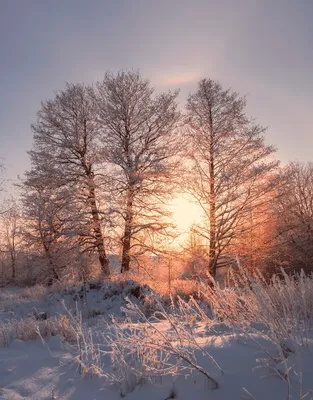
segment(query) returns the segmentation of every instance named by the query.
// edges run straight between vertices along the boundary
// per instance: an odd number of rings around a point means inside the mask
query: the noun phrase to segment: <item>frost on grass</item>
[[[67,314],[65,309],[74,310],[78,308],[85,318],[101,315],[108,317],[112,315],[123,318],[123,314],[120,308],[126,305],[126,298],[130,298],[135,303],[147,314],[152,314],[155,310],[156,299],[161,300],[161,297],[156,294],[148,285],[142,285],[132,280],[125,281],[106,282],[98,281],[93,281],[85,284],[75,285],[71,285],[64,288],[54,287],[47,289],[39,285],[30,289],[24,289],[13,292],[6,290],[0,297],[0,320],[21,319],[28,317],[36,317],[45,314],[46,318],[54,317]]]
[[[234,278],[236,285],[222,290],[217,284],[213,289],[203,288],[201,296],[211,306],[211,312],[207,314],[207,308],[193,299],[187,302],[179,298],[167,308],[156,299],[157,311],[149,317],[135,304],[129,298],[122,311],[129,318],[122,323],[113,317],[101,330],[88,335],[90,342],[88,346],[92,351],[85,351],[86,364],[83,369],[96,371],[101,376],[105,376],[108,384],[113,383],[119,387],[121,393],[126,394],[137,386],[147,382],[154,383],[167,376],[191,376],[200,375],[205,376],[211,388],[218,388],[221,380],[226,385],[227,380],[223,373],[223,368],[216,356],[212,356],[212,337],[216,341],[226,334],[241,344],[245,344],[253,347],[255,364],[251,367],[267,377],[274,376],[283,382],[289,398],[309,398],[310,391],[300,362],[294,363],[294,356],[301,357],[306,352],[311,355],[313,309],[312,305],[313,291],[312,279],[304,275],[276,277],[269,283],[260,275],[252,277],[244,273]],[[105,355],[113,366],[113,371],[109,372],[98,363]],[[244,393],[252,398],[253,394],[245,387]],[[97,362],[93,365],[93,356]]]
[[[305,377],[313,367],[313,276],[307,276],[302,272],[297,275],[290,276],[281,270],[281,276],[274,276],[270,282],[266,281],[262,275],[257,273],[253,276],[243,272],[236,276],[232,275],[233,286],[224,290],[220,289],[218,285],[205,291],[204,296],[210,301],[215,319],[221,320],[233,329],[239,336],[248,338],[254,342],[262,352],[263,356],[257,360],[267,373],[280,378],[286,383],[287,392],[286,399],[313,399],[312,385]]]
[[[313,344],[313,279],[303,274],[291,277],[282,275],[268,282],[260,275],[252,276],[242,273],[232,277],[232,285],[222,289],[216,283],[213,289],[203,286],[200,299],[186,301],[180,298],[164,301],[147,287],[143,287],[131,281],[106,283],[94,282],[87,286],[83,285],[64,289],[61,296],[70,296],[71,302],[58,303],[63,315],[50,316],[46,319],[26,318],[11,319],[0,324],[0,339],[3,345],[7,345],[14,339],[28,340],[40,337],[45,342],[50,336],[61,335],[73,359],[77,376],[83,377],[94,385],[101,383],[101,388],[111,388],[112,393],[138,398],[138,388],[149,396],[147,390],[158,393],[163,387],[162,398],[168,398],[174,383],[177,398],[186,399],[193,395],[190,391],[192,387],[207,397],[209,390],[214,390],[214,399],[232,398],[255,399],[312,399],[311,373],[313,366],[312,348]],[[49,293],[50,299],[55,299],[61,293]],[[98,305],[101,312],[92,314],[89,310],[96,310]],[[33,297],[29,302],[33,305]]]

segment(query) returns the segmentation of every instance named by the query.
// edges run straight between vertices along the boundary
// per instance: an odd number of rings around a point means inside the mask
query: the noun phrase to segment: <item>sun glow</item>
[[[203,221],[203,212],[200,206],[191,201],[186,195],[182,195],[174,198],[170,205],[170,209],[172,213],[172,217],[173,221],[177,228],[180,233],[188,233],[193,224],[201,224]]]

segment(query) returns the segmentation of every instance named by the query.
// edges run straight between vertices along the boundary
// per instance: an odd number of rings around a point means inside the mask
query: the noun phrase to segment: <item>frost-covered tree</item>
[[[27,177],[33,182],[25,182],[37,187],[67,188],[68,193],[74,193],[76,197],[68,198],[68,202],[78,204],[79,202],[80,217],[88,228],[88,244],[97,250],[102,271],[105,276],[110,276],[109,265],[105,247],[104,235],[102,231],[101,213],[98,206],[98,181],[99,177],[98,170],[101,166],[99,154],[98,125],[96,119],[96,109],[94,101],[88,88],[80,84],[67,84],[65,90],[58,92],[53,99],[42,103],[40,111],[38,113],[37,122],[31,126],[34,133],[34,142],[33,149],[29,152],[32,164],[32,168]]]
[[[277,225],[277,217],[275,214],[275,204],[278,198],[280,189],[283,182],[278,178],[274,189],[266,195],[262,196],[262,201],[257,201],[253,207],[251,207],[249,216],[246,220],[245,226],[240,235],[235,238],[231,245],[231,253],[235,254],[239,257],[240,265],[246,268],[252,273],[257,269],[262,271],[263,274],[271,274],[274,272],[273,268],[273,249],[276,245]]]
[[[303,269],[307,272],[312,272],[313,244],[313,163],[304,164],[293,162],[288,165],[283,169],[281,178],[284,184],[280,187],[278,200],[276,204],[277,238],[273,251],[277,263],[281,266],[293,269]]]
[[[4,166],[1,159],[0,157],[0,175],[2,179],[2,174],[4,170]],[[3,190],[3,181],[1,178],[0,183],[0,192],[4,191]],[[0,209],[1,211],[1,207]]]
[[[72,232],[73,223],[72,218],[73,214],[68,201],[69,196],[66,188],[56,188],[37,185],[35,186],[28,172],[27,180],[24,182],[22,194],[23,214],[24,222],[22,230],[24,240],[27,247],[32,253],[37,255],[43,264],[42,269],[46,275],[40,279],[50,284],[56,280],[60,280],[60,274],[69,260],[69,251],[76,237]]]
[[[161,206],[164,197],[171,192],[171,175],[174,171],[175,157],[179,147],[176,138],[177,131],[175,129],[180,116],[177,107],[177,92],[156,95],[148,80],[142,78],[138,72],[118,72],[117,74],[107,73],[102,81],[96,84],[95,97],[98,103],[98,116],[101,126],[101,130],[105,159],[110,165],[109,171],[111,179],[110,185],[114,188],[115,208],[123,220],[121,272],[129,270],[131,257],[136,247],[142,250],[145,246],[142,240],[143,235],[159,233],[166,234],[167,224],[162,220],[166,213]]]
[[[5,203],[5,210],[0,216],[0,230],[1,244],[0,251],[8,257],[10,261],[11,273],[11,277],[13,281],[16,277],[16,269],[18,252],[21,241],[21,216],[19,208],[16,202],[12,201]]]
[[[196,92],[190,95],[187,102],[187,119],[191,142],[189,149],[189,165],[192,171],[191,176],[186,185],[188,189],[201,206],[206,216],[207,226],[198,229],[198,233],[207,241],[209,250],[209,261],[208,270],[215,277],[219,256],[228,248],[235,236],[247,226],[246,221],[250,214],[250,210],[273,188],[273,182],[270,177],[277,166],[277,162],[272,158],[274,148],[265,144],[264,138],[265,128],[257,124],[245,114],[246,100],[230,89],[224,90],[219,83],[209,79],[204,79],[199,82]]]

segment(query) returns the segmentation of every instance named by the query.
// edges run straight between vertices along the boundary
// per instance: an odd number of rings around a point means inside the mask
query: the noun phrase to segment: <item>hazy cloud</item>
[[[177,73],[179,74],[175,74],[163,77],[161,84],[174,85],[182,85],[190,83],[195,82],[200,79],[200,74],[192,73]]]

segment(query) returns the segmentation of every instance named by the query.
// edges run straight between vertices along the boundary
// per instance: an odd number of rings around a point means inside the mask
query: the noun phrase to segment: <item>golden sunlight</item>
[[[172,213],[172,217],[173,221],[177,228],[180,233],[187,233],[190,229],[193,224],[201,224],[203,221],[203,212],[200,206],[191,201],[186,195],[181,195],[174,198],[170,204],[170,209]]]

